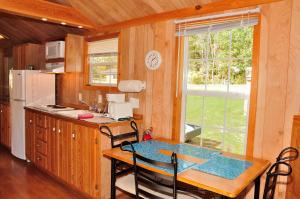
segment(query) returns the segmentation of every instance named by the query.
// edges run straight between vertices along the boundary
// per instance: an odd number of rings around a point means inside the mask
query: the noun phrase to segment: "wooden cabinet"
[[[33,65],[35,70],[36,69],[43,69],[45,64],[45,49],[44,45],[27,43],[28,44],[24,44],[18,45],[13,47],[13,69],[17,70],[28,69],[28,65]]]
[[[62,119],[54,117],[41,113],[26,110],[26,138],[26,154],[28,159],[34,159],[34,162],[38,167],[47,171],[78,190],[95,198],[99,198],[100,194],[99,186],[100,182],[100,160],[99,135],[98,129],[84,126]]]
[[[71,152],[71,182],[74,186],[88,194],[96,196],[99,191],[99,186],[97,182],[98,170],[100,169],[99,162],[96,161],[100,158],[98,151],[99,151],[98,146],[98,139],[96,134],[98,131],[97,129],[89,128],[85,126],[78,125],[74,125],[72,133]]]
[[[65,42],[66,55],[65,56],[65,72],[81,72],[83,71],[84,51],[84,37],[82,36],[70,34],[69,33],[66,37]]]
[[[25,114],[25,137],[26,143],[25,147],[26,155],[27,160],[34,162],[35,158],[35,134],[36,122],[35,113],[34,113],[30,111],[26,111]]]
[[[288,199],[297,199],[299,198],[300,180],[300,160],[299,158],[295,161],[291,162],[291,164],[293,171],[288,181],[286,197]],[[300,151],[300,116],[294,116],[292,132],[291,145],[296,148]]]
[[[11,147],[11,140],[10,123],[10,112],[9,105],[7,104],[0,104],[0,143],[5,146],[9,148]]]

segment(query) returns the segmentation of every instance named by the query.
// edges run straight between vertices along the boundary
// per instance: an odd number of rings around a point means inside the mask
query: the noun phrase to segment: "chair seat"
[[[134,195],[136,194],[135,187],[135,183],[134,174],[128,174],[128,175],[117,178],[116,183],[116,187],[124,191]],[[165,199],[172,199],[173,197],[163,194],[159,192],[153,191],[153,190],[141,185],[139,187],[145,191],[152,194]],[[201,197],[189,193],[188,195],[184,193],[181,193],[177,192],[177,198],[180,199],[201,199]],[[142,198],[146,198],[147,199],[146,197],[142,197]]]

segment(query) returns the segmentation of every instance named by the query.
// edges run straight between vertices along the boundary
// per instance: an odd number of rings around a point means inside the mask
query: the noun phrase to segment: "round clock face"
[[[149,51],[146,55],[145,59],[145,63],[148,69],[153,70],[158,69],[161,64],[162,60],[161,61],[161,56],[159,52],[154,50]]]

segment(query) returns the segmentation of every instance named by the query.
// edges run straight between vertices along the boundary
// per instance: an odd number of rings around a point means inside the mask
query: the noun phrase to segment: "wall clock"
[[[148,69],[153,70],[155,70],[159,68],[161,64],[162,60],[161,58],[161,54],[157,51],[156,50],[152,50],[148,52],[145,57],[145,63]]]

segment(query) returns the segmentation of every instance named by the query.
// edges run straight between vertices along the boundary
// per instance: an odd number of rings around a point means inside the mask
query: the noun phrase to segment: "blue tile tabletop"
[[[234,179],[244,172],[245,170],[251,166],[252,166],[252,163],[248,161],[240,160],[222,156],[215,156],[206,162],[202,164],[198,164],[193,167],[193,169],[199,170],[206,173],[214,175],[231,180]]]
[[[160,150],[166,150],[180,154],[186,155],[200,159],[208,160],[202,164],[198,164],[186,161],[187,160],[178,159],[178,173],[190,168],[221,177],[228,179],[233,179],[237,177],[253,164],[251,162],[225,157],[218,151],[186,144],[177,144],[175,145],[153,140],[149,140],[151,141],[147,141],[133,144],[135,151],[144,156],[151,159],[158,161],[165,162],[171,162],[170,156],[165,155],[160,153]],[[156,167],[169,173],[174,172],[168,168]],[[123,147],[127,150],[131,150],[131,147],[128,145]]]

